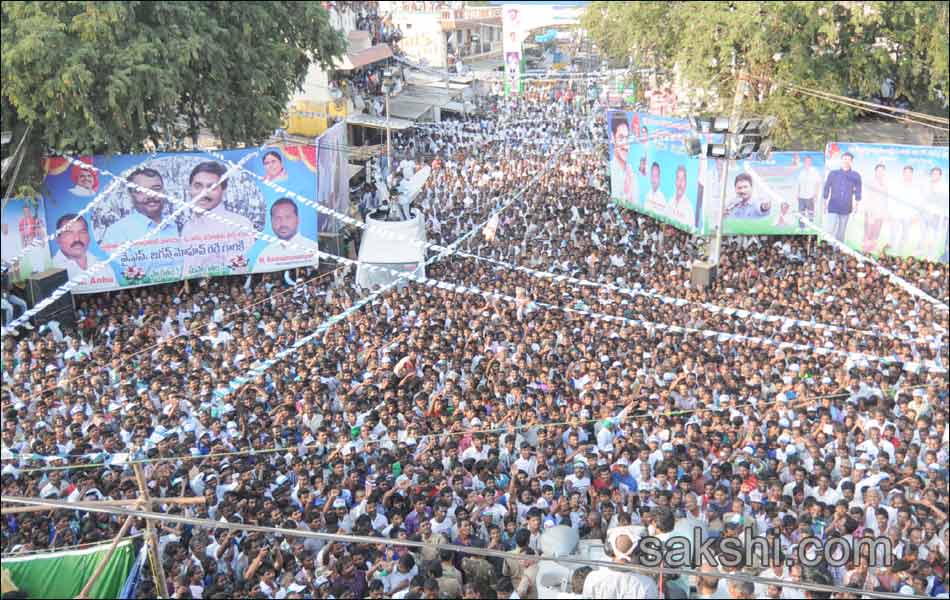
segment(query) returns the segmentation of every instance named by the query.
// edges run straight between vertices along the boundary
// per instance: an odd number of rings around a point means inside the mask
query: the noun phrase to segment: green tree
[[[676,69],[694,90],[704,90],[708,110],[727,110],[733,95],[736,75],[741,68],[755,78],[742,110],[778,116],[777,143],[791,145],[793,139],[804,145],[819,145],[858,116],[856,109],[798,94],[769,81],[782,81],[828,92],[865,98],[880,90],[884,78],[891,77],[897,82],[897,94],[906,94],[917,108],[936,108],[939,89],[948,92],[948,2],[749,2],[591,2],[581,22],[604,53],[611,58],[631,58],[636,68],[646,67],[669,73]]]
[[[147,146],[175,148],[187,137],[196,138],[201,128],[207,128],[226,145],[260,143],[279,126],[282,114],[294,91],[300,87],[313,60],[326,68],[346,50],[343,36],[331,28],[326,11],[317,2],[169,2],[157,1],[99,2],[2,2],[2,101],[4,130],[13,128],[15,141],[27,126],[32,126],[19,179],[24,185],[18,192],[30,195],[39,190],[42,174],[40,159],[49,148],[77,155],[140,151]]]

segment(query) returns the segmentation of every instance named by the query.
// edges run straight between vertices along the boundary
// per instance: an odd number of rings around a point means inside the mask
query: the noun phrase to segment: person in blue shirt
[[[766,217],[770,214],[771,204],[768,200],[753,199],[753,181],[751,176],[747,173],[740,173],[735,177],[734,184],[736,196],[735,200],[727,210],[726,217],[740,219],[750,219]]]
[[[160,225],[165,202],[164,196],[165,192],[163,180],[159,172],[150,168],[138,168],[128,176],[127,181],[135,187],[128,188],[134,208],[129,214],[107,228],[100,244],[105,250],[129,241],[140,239]],[[151,239],[179,238],[177,227],[173,221],[163,226],[158,234]]]
[[[826,226],[828,233],[832,234],[838,241],[844,242],[847,225],[855,203],[861,200],[862,184],[860,174],[852,169],[854,156],[847,152],[842,155],[840,168],[829,173],[823,189],[822,196],[826,203]]]
[[[625,495],[637,493],[638,487],[636,479],[629,473],[629,463],[616,463],[612,472],[611,477],[615,488],[619,488]]]

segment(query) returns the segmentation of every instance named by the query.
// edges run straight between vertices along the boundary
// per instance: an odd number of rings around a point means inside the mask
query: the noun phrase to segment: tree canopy
[[[948,45],[949,2],[876,2],[801,1],[785,2],[611,2],[591,2],[581,23],[609,58],[629,58],[635,66],[672,72],[674,68],[689,82],[689,88],[705,90],[710,110],[720,110],[731,103],[737,71],[741,68],[757,79],[743,109],[777,116],[780,123],[775,135],[779,144],[788,143],[791,138],[816,143],[851,122],[859,112],[840,105],[794,93],[784,87],[770,84],[767,80],[778,80],[837,94],[865,98],[880,91],[882,82],[889,77],[897,83],[897,94],[905,94],[918,109],[945,105],[938,95],[949,92]]]
[[[261,142],[280,125],[281,116],[295,90],[301,86],[312,60],[326,67],[345,51],[345,39],[331,27],[326,10],[317,2],[85,1],[54,2],[50,1],[20,2],[2,2],[2,95],[4,130],[13,128],[15,142],[26,127],[32,125],[20,177],[27,193],[36,193],[42,175],[39,158],[50,148],[76,154],[92,154],[141,151],[146,146],[177,148],[185,137],[196,137],[200,128],[207,128],[227,145]]]

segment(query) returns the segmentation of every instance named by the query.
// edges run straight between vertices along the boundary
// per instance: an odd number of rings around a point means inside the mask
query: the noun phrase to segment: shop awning
[[[359,113],[347,116],[346,123],[359,126],[372,128],[383,129],[387,129],[387,119],[383,117]],[[392,130],[403,130],[414,126],[413,122],[405,119],[393,117],[389,119],[389,128]]]
[[[346,54],[340,58],[336,59],[334,69],[344,71],[351,70],[384,60],[393,56],[392,49],[386,44],[378,44],[360,51]]]
[[[462,102],[453,101],[448,103],[440,108],[444,111],[449,111],[458,113],[463,114],[466,112],[466,108]]]
[[[395,117],[411,120],[416,120],[423,116],[428,111],[432,108],[432,104],[428,103],[405,100],[398,98],[392,98],[390,101],[389,110],[391,115]]]

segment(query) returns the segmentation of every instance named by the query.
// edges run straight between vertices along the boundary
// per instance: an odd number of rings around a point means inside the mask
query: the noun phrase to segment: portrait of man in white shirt
[[[629,140],[630,133],[626,118],[621,114],[613,117],[611,121],[611,134],[613,145],[613,152],[611,162],[611,179],[612,197],[616,199],[622,199],[632,203],[637,202],[639,195],[637,177],[628,161],[628,155],[630,147]]]
[[[288,265],[295,266],[307,261],[312,261],[313,266],[318,263],[318,257],[315,253],[308,256],[308,251],[314,253],[318,250],[318,245],[314,241],[303,236],[299,231],[300,218],[298,208],[295,202],[289,198],[283,197],[274,202],[270,210],[272,230],[279,241],[273,241],[261,252],[257,259],[257,265],[268,270],[281,265]]]
[[[224,196],[228,186],[228,179],[222,179],[226,171],[224,165],[211,161],[205,161],[193,168],[189,177],[189,189],[192,199],[201,197],[194,205],[194,215],[182,228],[181,236],[188,251],[184,261],[183,276],[187,278],[212,274],[241,274],[247,272],[247,253],[255,240],[254,229],[249,219],[226,209],[224,205]]]
[[[101,269],[91,274],[82,274],[87,270],[91,269],[100,262],[96,257],[89,253],[90,236],[86,220],[75,213],[69,213],[60,217],[56,223],[57,234],[56,239],[59,249],[51,260],[54,266],[66,269],[70,281],[77,280],[84,291],[94,288],[103,288],[116,286],[113,272],[108,268]]]
[[[659,215],[667,215],[667,201],[664,194],[660,189],[661,177],[661,171],[660,166],[657,162],[653,162],[650,171],[650,179],[651,189],[648,193],[646,199],[645,208]]]
[[[74,184],[74,186],[68,190],[69,193],[77,196],[86,197],[94,196],[98,187],[97,175],[91,167],[81,166],[73,166],[70,172],[70,176]]]
[[[678,165],[675,177],[675,195],[668,209],[668,216],[673,220],[688,227],[693,228],[695,219],[692,201],[687,195],[687,175],[685,165]]]
[[[130,213],[107,228],[99,243],[107,251],[128,241],[140,240],[161,225],[166,193],[162,176],[159,172],[151,168],[138,168],[126,178],[130,184],[129,193],[132,200],[133,209]],[[178,230],[174,221],[165,224],[153,239],[178,239]]]

